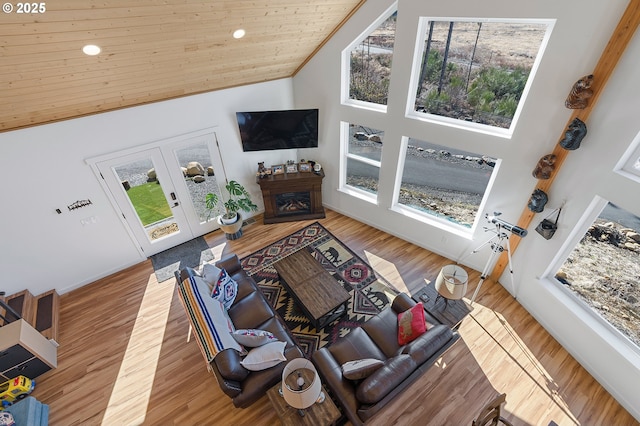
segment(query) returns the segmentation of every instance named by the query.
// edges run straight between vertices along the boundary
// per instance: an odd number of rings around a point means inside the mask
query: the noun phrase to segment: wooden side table
[[[454,329],[458,326],[465,316],[471,312],[472,308],[463,300],[447,300],[439,295],[436,290],[433,282],[429,282],[429,284],[422,288],[411,296],[417,302],[422,302],[425,310],[442,323],[447,325]]]
[[[319,426],[328,426],[335,425],[341,417],[341,413],[329,396],[323,385],[322,389],[325,395],[325,399],[323,403],[319,404],[317,403],[305,410],[305,417],[300,416],[297,409],[289,406],[279,392],[280,384],[279,383],[267,391],[267,395],[279,418],[284,426],[296,426],[300,425]]]

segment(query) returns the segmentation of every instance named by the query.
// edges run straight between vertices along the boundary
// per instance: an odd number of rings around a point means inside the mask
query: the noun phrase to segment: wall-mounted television
[[[243,151],[253,151],[287,149],[304,148],[313,148],[318,146],[318,109],[299,109],[297,110],[263,111],[259,112],[237,112],[236,115],[243,148]]]

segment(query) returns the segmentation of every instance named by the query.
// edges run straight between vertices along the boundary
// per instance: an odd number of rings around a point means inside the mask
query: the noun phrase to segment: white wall
[[[540,238],[530,238],[517,254],[523,269],[518,299],[572,354],[589,371],[638,419],[640,419],[640,396],[638,392],[640,380],[640,356],[637,348],[606,323],[585,311],[583,306],[544,274],[548,271],[551,278],[600,211],[589,207],[597,198],[601,198],[640,216],[639,184],[614,172],[614,168],[640,130],[637,113],[640,109],[640,88],[634,81],[638,74],[638,60],[640,56],[640,34],[636,34],[617,67],[588,121],[588,133],[579,149],[569,155],[557,177],[549,196],[559,200],[567,200],[559,230],[551,241]],[[541,213],[533,226],[543,217]]]
[[[3,272],[0,288],[10,294],[27,288],[35,295],[54,288],[61,294],[143,260],[119,217],[85,159],[142,145],[175,136],[215,126],[227,175],[245,185],[257,202],[261,201],[260,190],[254,179],[258,160],[268,164],[285,162],[290,151],[242,153],[235,116],[235,111],[245,111],[292,108],[293,102],[291,78],[277,81],[231,89],[136,107],[0,134],[0,179],[3,189],[3,206],[0,212],[0,268]],[[92,205],[69,212],[66,206],[83,199],[91,199]],[[80,220],[94,216],[98,219],[97,223],[83,226]],[[62,209],[62,214],[55,213],[56,208]]]
[[[481,271],[490,253],[488,249],[471,256],[470,252],[488,238],[480,225],[471,236],[463,236],[407,218],[391,210],[393,183],[398,166],[401,137],[409,136],[442,145],[493,156],[503,160],[483,212],[501,211],[505,220],[516,223],[537,182],[531,173],[539,158],[551,152],[562,133],[572,112],[563,106],[567,93],[577,78],[592,72],[627,4],[624,0],[605,2],[572,0],[560,2],[549,0],[530,2],[492,1],[425,2],[412,0],[399,0],[397,28],[387,113],[340,105],[341,52],[394,3],[390,0],[369,0],[350,20],[294,78],[294,94],[297,107],[313,100],[322,109],[322,137],[317,156],[325,169],[323,200],[327,206],[455,260],[464,259],[463,263]],[[640,395],[637,391],[640,380],[640,357],[613,332],[579,306],[565,292],[541,278],[554,260],[559,261],[563,244],[569,251],[575,243],[568,240],[584,211],[596,196],[601,196],[640,216],[640,200],[637,196],[638,184],[620,177],[611,170],[640,129],[636,115],[640,107],[640,95],[636,81],[640,48],[637,36],[587,123],[589,132],[580,149],[571,153],[550,191],[548,208],[536,217],[513,257],[514,275],[518,299],[605,387],[640,421]],[[406,118],[404,112],[410,85],[411,67],[419,16],[436,17],[470,17],[555,19],[553,31],[519,120],[510,139]],[[339,121],[370,126],[385,131],[377,206],[339,191],[340,143]],[[566,204],[558,233],[548,242],[532,231],[536,224],[565,199]],[[513,291],[506,271],[501,280],[507,290]]]

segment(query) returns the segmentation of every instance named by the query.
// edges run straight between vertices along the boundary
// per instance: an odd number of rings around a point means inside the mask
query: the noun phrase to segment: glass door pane
[[[195,215],[196,219],[199,224],[203,224],[215,217],[215,213],[211,214],[205,208],[206,193],[214,193],[221,197],[211,154],[209,147],[209,143],[205,140],[200,140],[174,150],[182,171],[185,181],[186,186]]]
[[[115,208],[120,211],[132,235],[145,255],[149,256],[194,238],[185,211],[182,207],[180,195],[166,165],[161,152],[158,148],[151,148],[136,153],[124,155],[95,163],[113,198]]]
[[[151,158],[145,158],[115,167],[114,170],[124,189],[150,242],[170,235],[180,230],[171,208],[166,198]]]

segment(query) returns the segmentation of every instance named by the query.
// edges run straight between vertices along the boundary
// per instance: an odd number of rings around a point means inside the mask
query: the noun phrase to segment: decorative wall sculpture
[[[590,88],[593,82],[593,74],[582,77],[573,86],[565,102],[565,107],[572,109],[582,109],[586,108],[588,104],[588,99],[593,95],[593,91]]]
[[[528,207],[532,212],[539,213],[543,211],[545,206],[548,201],[548,197],[546,193],[540,189],[536,189],[533,193],[528,204]]]
[[[587,129],[586,125],[583,121],[576,117],[569,125],[566,130],[564,138],[559,143],[561,147],[567,150],[575,150],[579,148],[582,140],[587,134]]]
[[[552,173],[555,169],[556,155],[552,154],[547,154],[540,159],[537,164],[532,173],[535,178],[544,180],[549,179]]]

